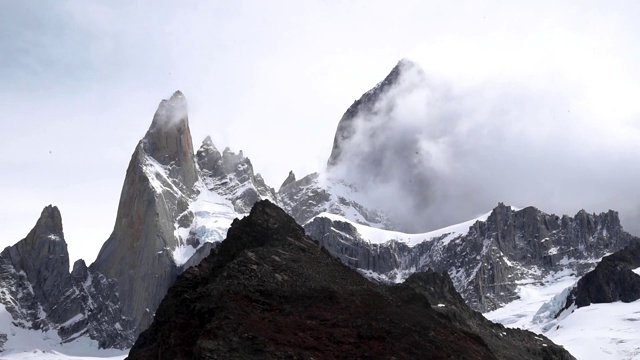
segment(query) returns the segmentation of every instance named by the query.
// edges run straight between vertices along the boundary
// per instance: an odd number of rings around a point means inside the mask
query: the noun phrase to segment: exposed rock
[[[366,275],[380,281],[393,282],[403,281],[410,273],[431,269],[451,275],[457,289],[472,308],[481,311],[490,311],[517,298],[517,281],[526,278],[541,279],[553,271],[571,267],[579,276],[592,269],[601,257],[630,243],[634,237],[622,230],[617,212],[611,211],[597,215],[580,211],[575,217],[550,215],[531,207],[516,211],[500,203],[484,221],[478,221],[470,227],[466,234],[457,236],[446,234],[433,239],[425,238],[423,242],[411,247],[397,241],[391,241],[381,244],[372,244],[347,223],[318,217],[304,226],[307,233],[346,264],[360,270]]]
[[[356,125],[355,120],[359,115],[376,112],[375,108],[381,97],[389,91],[398,81],[403,70],[409,67],[415,66],[409,59],[402,59],[391,71],[384,80],[376,85],[375,87],[364,94],[350,106],[342,117],[338,124],[333,144],[332,151],[327,163],[329,168],[338,164],[341,160],[344,143],[351,139],[355,132]]]
[[[355,186],[343,180],[327,178],[320,179],[320,174],[312,173],[295,182],[295,176],[291,172],[277,193],[279,204],[286,211],[300,224],[304,224],[321,213],[327,212],[343,216],[355,222],[365,225],[390,229],[395,227],[384,213],[366,207],[354,199],[363,197]]]
[[[202,172],[202,176],[208,189],[215,192],[231,201],[236,212],[244,214],[249,212],[254,203],[262,199],[267,199],[276,202],[276,195],[274,189],[266,185],[260,174],[255,174],[250,160],[244,156],[242,150],[237,154],[226,147],[221,155],[208,135],[203,142],[196,155],[199,166]]]
[[[155,310],[178,274],[178,270],[173,259],[173,251],[180,243],[174,234],[176,222],[180,215],[186,212],[189,203],[196,193],[193,187],[198,178],[188,121],[186,100],[181,92],[177,92],[168,100],[163,100],[160,104],[149,129],[136,148],[128,167],[121,195],[113,232],[101,249],[95,262],[90,267],[109,277],[117,280],[125,315],[134,319],[137,333],[141,331],[150,324]]]
[[[565,305],[556,316],[558,316],[562,311],[570,308],[575,305],[578,308],[591,305],[593,303],[609,303],[619,301],[628,303],[640,299],[640,276],[632,270],[640,268],[640,241],[634,241],[623,249],[611,255],[604,257],[594,269],[583,276],[569,293],[565,301]]]
[[[287,177],[283,183],[281,185],[278,191],[279,192],[283,190],[283,188],[285,188],[292,184],[296,182],[296,178],[294,173],[292,172],[294,171],[290,171]]]
[[[569,354],[543,337],[516,330],[508,330],[508,335],[484,334],[489,343],[479,334],[501,328],[478,321],[474,330],[455,322],[447,313],[434,309],[426,296],[414,288],[430,287],[419,281],[414,286],[406,285],[388,287],[371,283],[332,257],[307,236],[299,225],[281,209],[266,200],[255,204],[249,216],[234,222],[225,241],[197,266],[185,271],[171,288],[159,308],[152,326],[142,333],[131,350],[128,359],[206,359],[223,358],[246,359],[363,359],[367,358],[398,359],[430,358],[435,359],[572,359]],[[466,306],[458,299],[452,298],[459,308]]]
[[[32,231],[24,239],[0,253],[0,283],[2,290],[0,300],[12,317],[13,325],[36,330],[56,330],[64,343],[85,335],[97,341],[101,348],[113,347],[123,349],[132,346],[134,337],[132,320],[122,315],[116,282],[105,278],[102,274],[88,269],[81,259],[74,264],[73,272],[69,274],[69,257],[63,233],[60,211],[54,206],[46,206]]]

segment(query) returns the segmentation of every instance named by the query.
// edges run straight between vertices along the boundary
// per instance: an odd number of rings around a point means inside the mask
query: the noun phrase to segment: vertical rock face
[[[132,320],[124,317],[121,311],[117,285],[114,280],[108,280],[100,273],[87,269],[82,260],[78,260],[74,265],[73,273],[69,274],[69,257],[63,233],[60,211],[54,206],[46,206],[35,226],[24,239],[0,253],[0,300],[13,318],[13,325],[25,328],[46,331],[55,329],[63,342],[71,341],[81,336],[88,336],[92,339],[97,340],[100,347],[128,348],[133,342],[134,338]]]
[[[348,265],[361,270],[365,274],[377,280],[395,282],[404,280],[411,273],[428,269],[449,273],[457,289],[472,308],[481,311],[493,310],[517,298],[517,281],[524,279],[542,280],[550,272],[568,268],[580,275],[592,269],[599,258],[632,242],[635,238],[622,229],[617,213],[613,211],[596,215],[580,211],[574,217],[550,215],[532,207],[517,211],[500,203],[484,221],[476,221],[464,234],[444,233],[433,238],[427,238],[413,246],[393,240],[380,244],[371,244],[366,234],[360,234],[356,228],[349,223],[318,217],[304,226],[308,234]]]
[[[226,147],[221,154],[214,145],[210,137],[206,137],[196,155],[197,161],[208,189],[226,198],[233,203],[235,211],[241,214],[247,214],[255,202],[263,199],[267,199],[276,202],[276,195],[274,189],[266,185],[260,174],[254,174],[254,170],[250,160],[244,156],[242,150],[237,154]]]
[[[137,332],[141,331],[150,324],[154,312],[169,287],[176,278],[178,270],[174,262],[172,252],[179,244],[174,234],[176,219],[187,210],[189,202],[196,194],[194,186],[198,179],[198,174],[193,153],[192,141],[188,123],[186,99],[179,91],[170,98],[161,102],[154,116],[151,126],[136,148],[126,173],[113,232],[101,249],[95,262],[90,267],[109,277],[117,280],[124,314],[134,320]]]
[[[354,102],[347,110],[339,122],[336,132],[334,140],[331,154],[326,165],[330,168],[338,164],[342,159],[344,147],[348,141],[352,138],[356,130],[358,116],[370,114],[376,111],[376,106],[381,97],[389,91],[398,81],[402,72],[406,69],[415,66],[410,60],[402,59],[391,71],[383,81],[367,92],[359,99]]]

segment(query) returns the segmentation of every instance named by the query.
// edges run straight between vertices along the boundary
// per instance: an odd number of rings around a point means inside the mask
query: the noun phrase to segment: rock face
[[[214,145],[210,137],[206,137],[196,155],[198,164],[202,172],[202,176],[208,189],[215,192],[231,201],[236,212],[244,214],[249,212],[254,203],[262,199],[268,199],[275,202],[276,196],[274,189],[267,186],[260,174],[255,174],[250,160],[244,156],[242,151],[236,154],[226,147],[221,154]]]
[[[160,104],[149,129],[136,148],[127,170],[113,232],[101,249],[95,262],[90,268],[118,281],[124,314],[134,320],[137,333],[146,328],[151,322],[155,309],[178,274],[178,269],[174,262],[172,252],[180,244],[174,233],[176,227],[175,223],[181,214],[186,213],[190,202],[197,193],[194,189],[198,176],[188,122],[186,101],[182,93],[177,92],[168,100],[163,100]]]
[[[500,326],[465,318],[474,313],[467,309],[457,313],[462,319],[455,320],[445,311],[437,310],[429,300],[434,286],[440,286],[446,279],[434,283],[427,277],[417,279],[414,283],[390,287],[371,283],[335,259],[304,234],[304,230],[286,213],[268,201],[260,201],[254,206],[249,216],[234,222],[225,241],[197,266],[185,271],[171,288],[159,308],[152,326],[140,335],[127,359],[210,359],[219,358],[252,359],[260,358],[333,359],[395,358],[400,359],[430,358],[501,359],[572,359],[568,353],[546,339],[524,331],[504,329]],[[466,308],[459,298],[450,293],[444,296],[461,309]],[[465,325],[465,320],[476,325],[473,329]]]
[[[357,187],[341,179],[323,178],[317,173],[312,173],[297,181],[294,174],[291,172],[280,188],[277,193],[279,204],[284,209],[300,224],[304,224],[316,216],[324,212],[336,214],[346,217],[355,222],[374,227],[393,228],[394,226],[384,213],[365,207],[360,200],[364,194],[360,193]]]
[[[532,207],[516,210],[500,203],[484,221],[476,221],[464,234],[444,233],[434,238],[427,238],[413,246],[394,240],[379,244],[373,244],[352,225],[347,222],[318,217],[304,226],[308,234],[344,263],[359,270],[369,277],[385,282],[396,282],[404,280],[409,274],[430,269],[440,272],[447,272],[452,278],[457,289],[471,307],[479,311],[490,311],[517,298],[517,280],[528,279],[540,280],[551,272],[571,268],[579,275],[591,270],[602,256],[622,248],[635,238],[622,229],[617,213],[613,211],[596,215],[581,211],[573,217],[550,215]]]
[[[69,257],[64,237],[60,212],[56,207],[48,206],[43,211],[38,221],[27,237],[14,245],[6,248],[0,254],[0,301],[12,316],[14,325],[29,329],[46,331],[55,329],[63,342],[68,342],[82,336],[87,336],[98,341],[100,347],[128,348],[133,343],[134,337],[132,320],[122,315],[116,281],[108,280],[98,272],[87,269],[82,260],[78,260],[74,265],[73,273],[69,273]]]
[[[415,66],[410,60],[402,59],[391,71],[384,80],[375,86],[375,87],[364,94],[349,107],[339,122],[334,140],[331,154],[326,165],[330,168],[337,165],[342,159],[345,144],[355,135],[357,123],[356,118],[360,116],[366,117],[367,114],[375,113],[378,109],[376,108],[382,96],[388,92],[398,81],[402,72],[407,68]]]
[[[565,305],[560,312],[561,312],[574,306],[578,308],[591,305],[593,303],[609,303],[618,301],[627,302],[632,302],[640,299],[640,276],[632,270],[640,268],[640,241],[634,241],[630,245],[619,251],[603,258],[596,268],[583,276],[569,293],[565,301]]]

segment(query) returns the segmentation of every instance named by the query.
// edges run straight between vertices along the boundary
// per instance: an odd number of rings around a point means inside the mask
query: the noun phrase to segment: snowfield
[[[510,327],[525,329],[544,335],[557,344],[564,346],[570,353],[580,360],[623,360],[640,359],[640,300],[630,303],[619,302],[606,304],[595,304],[577,309],[570,308],[564,311],[556,320],[552,316],[565,305],[563,297],[578,279],[569,272],[559,272],[548,277],[540,284],[524,284],[519,287],[520,299],[512,302],[497,310],[484,314],[488,319]]]
[[[0,360],[27,359],[47,360],[86,359],[101,359],[118,360],[123,359],[127,356],[128,351],[116,350],[112,349],[106,350],[98,348],[98,343],[86,337],[82,337],[72,342],[63,345],[55,330],[45,332],[17,327],[12,324],[13,319],[6,309],[4,305],[0,304],[0,333],[7,334],[7,342],[3,345],[4,350],[0,355]]]

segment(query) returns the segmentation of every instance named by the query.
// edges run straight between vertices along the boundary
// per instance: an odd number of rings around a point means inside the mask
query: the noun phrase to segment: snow
[[[520,298],[494,311],[482,314],[490,320],[501,323],[505,326],[529,330],[546,336],[555,343],[563,346],[579,360],[615,360],[640,359],[640,339],[637,335],[640,330],[640,301],[629,303],[594,304],[577,309],[574,305],[560,314],[557,318],[553,318],[565,305],[565,298],[578,279],[569,269],[547,276],[541,283],[531,283],[519,285],[518,291]],[[635,270],[640,273],[640,268]]]
[[[442,246],[447,244],[454,239],[467,234],[470,227],[478,221],[486,221],[491,212],[485,214],[476,218],[459,224],[453,225],[440,229],[424,233],[412,234],[381,229],[363,225],[339,215],[323,212],[315,217],[323,217],[335,221],[345,222],[354,226],[362,238],[374,244],[380,244],[385,243],[391,240],[395,240],[406,244],[411,247],[423,242],[439,238]]]
[[[185,241],[191,232],[200,240],[200,246],[206,242],[219,242],[225,239],[227,232],[235,218],[242,218],[246,214],[239,214],[235,212],[232,203],[215,192],[209,190],[202,184],[198,184],[200,192],[195,201],[190,204],[189,209],[194,215],[193,222],[189,228],[181,228],[176,224],[175,236],[179,239],[181,245],[176,248],[173,252],[173,257],[177,266],[181,266],[191,258],[197,249],[190,245],[185,244]]]
[[[575,284],[578,279],[569,269],[555,273],[553,273],[546,277],[540,282],[524,281],[518,286],[517,291],[519,298],[494,311],[482,314],[489,319],[510,327],[528,329],[532,331],[540,333],[543,325],[538,322],[534,323],[534,318],[543,305],[548,302],[557,294],[569,287]]]
[[[619,302],[604,304],[593,304],[589,306],[576,309],[544,334],[553,341],[563,346],[578,359],[583,360],[613,360],[640,359],[640,338],[638,334],[640,330],[640,300],[630,303]]]
[[[35,330],[29,330],[13,325],[13,319],[6,309],[4,305],[0,304],[0,333],[7,334],[7,341],[4,346],[4,350],[0,355],[0,359],[12,360],[17,359],[51,360],[58,359],[64,360],[79,359],[102,359],[117,360],[124,359],[129,351],[109,349],[99,349],[97,342],[86,337],[82,337],[69,343],[61,344],[62,341],[54,330],[44,332]]]

